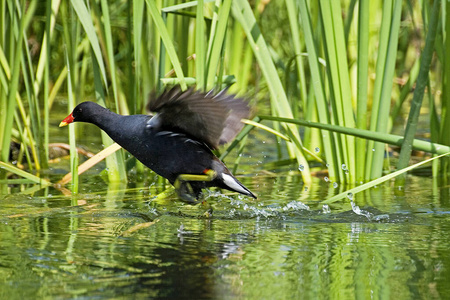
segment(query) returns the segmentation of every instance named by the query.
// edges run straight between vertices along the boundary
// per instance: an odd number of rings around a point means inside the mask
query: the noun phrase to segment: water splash
[[[355,214],[364,216],[370,221],[378,221],[387,220],[389,219],[389,215],[387,214],[374,215],[374,214],[368,211],[360,209],[360,207],[356,205],[352,200],[351,203],[352,209]]]
[[[231,198],[230,205],[235,206],[237,206],[239,208],[242,206],[240,205],[245,205],[245,202],[242,201],[238,199],[235,199]]]
[[[185,224],[180,224],[180,227],[177,229],[178,235],[188,234],[192,234],[194,232],[190,231],[186,231],[184,225]]]
[[[367,211],[363,210],[361,210],[359,206],[357,206],[352,200],[351,203],[352,209],[355,214],[364,216],[368,218],[368,220],[372,220],[373,216],[373,214]]]
[[[373,220],[376,221],[388,220],[390,218],[388,214],[379,214],[381,215],[377,215],[373,217]]]
[[[310,210],[309,206],[305,204],[300,201],[291,201],[284,207],[283,208],[284,211],[291,210],[289,209],[296,210]]]

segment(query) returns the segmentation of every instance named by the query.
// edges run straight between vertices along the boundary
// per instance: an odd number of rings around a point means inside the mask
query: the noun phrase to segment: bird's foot
[[[177,193],[181,200],[191,204],[197,204],[202,202],[197,200],[198,193],[194,192],[193,188],[189,182],[202,181],[208,182],[213,180],[217,175],[215,171],[210,169],[204,170],[204,175],[190,174],[180,174],[175,181],[174,186]]]
[[[177,193],[179,197],[182,201],[187,202],[189,204],[193,204],[193,205],[201,203],[201,201],[197,200],[197,199],[193,194],[182,192],[177,190]]]

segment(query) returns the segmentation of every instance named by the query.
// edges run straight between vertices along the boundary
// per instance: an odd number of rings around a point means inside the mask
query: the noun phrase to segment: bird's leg
[[[195,196],[194,192],[190,183],[181,179],[180,180],[180,176],[178,176],[174,184],[175,190],[180,198],[182,200],[189,203],[193,204],[197,204],[198,202]]]
[[[174,183],[175,190],[181,199],[189,203],[198,203],[197,198],[196,200],[195,194],[191,185],[189,182],[196,181],[201,181],[208,182],[213,180],[218,175],[215,171],[210,169],[206,169],[203,173],[205,175],[189,174],[180,174],[177,178]]]

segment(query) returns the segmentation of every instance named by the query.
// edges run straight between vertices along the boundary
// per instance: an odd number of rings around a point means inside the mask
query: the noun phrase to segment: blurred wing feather
[[[149,111],[158,113],[158,121],[161,122],[161,127],[173,130],[178,130],[187,134],[205,143],[211,148],[215,148],[232,140],[242,128],[243,124],[240,120],[248,117],[250,110],[246,102],[241,98],[237,98],[233,95],[227,94],[225,89],[216,94],[212,91],[206,92],[197,91],[193,89],[182,91],[179,86],[166,90],[158,97],[152,95],[147,107]]]

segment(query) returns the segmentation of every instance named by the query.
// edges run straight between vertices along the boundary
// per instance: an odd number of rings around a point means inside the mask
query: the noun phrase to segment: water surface
[[[195,206],[184,204],[174,197],[161,201],[151,201],[160,186],[153,184],[150,189],[145,184],[107,185],[96,175],[82,176],[81,192],[77,197],[66,196],[54,188],[43,189],[31,194],[22,193],[28,186],[9,186],[9,193],[0,196],[0,299],[41,297],[99,299],[127,297],[142,298],[299,299],[322,298],[382,298],[386,299],[445,298],[450,292],[450,221],[449,186],[439,187],[432,179],[410,176],[406,191],[394,190],[392,181],[353,198],[363,212],[382,217],[378,222],[353,211],[348,199],[325,210],[320,201],[344,188],[317,178],[306,191],[298,174],[288,172],[274,176],[264,175],[239,178],[260,197],[254,200],[229,193],[212,192],[206,195],[206,203]]]

